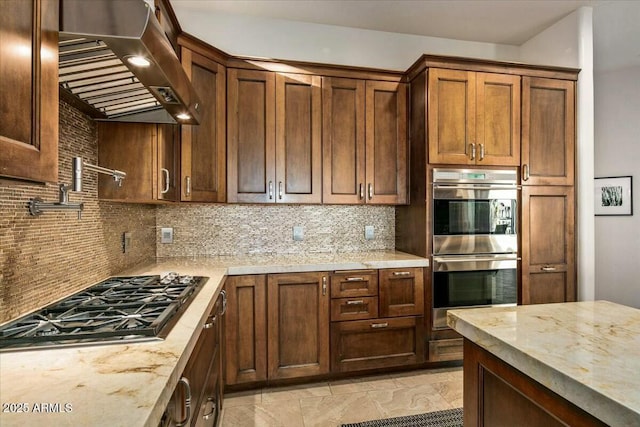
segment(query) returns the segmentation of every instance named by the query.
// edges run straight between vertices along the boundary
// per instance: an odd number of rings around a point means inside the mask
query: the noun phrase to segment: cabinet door
[[[575,151],[575,83],[571,81],[523,77],[522,112],[522,185],[574,185]]]
[[[323,121],[323,202],[333,204],[355,204],[364,203],[365,193],[365,166],[365,84],[362,80],[322,77],[323,105],[322,109]]]
[[[521,109],[520,94],[520,76],[484,73],[476,73],[476,136],[475,140],[477,152],[476,159],[478,165],[520,166],[520,113]]]
[[[277,202],[292,203],[321,203],[322,199],[321,118],[321,76],[315,76],[288,74],[276,74],[276,162]]]
[[[367,203],[378,204],[402,204],[407,202],[407,85],[400,83],[373,81],[366,81],[366,181]]]
[[[227,293],[228,303],[227,312],[225,316],[225,366],[226,378],[225,383],[229,385],[267,380],[267,325],[266,298],[266,277],[262,275],[249,275],[247,276],[231,276],[226,279],[225,286]]]
[[[269,379],[291,378],[322,374],[329,372],[329,311],[328,274],[323,272],[294,274],[276,274],[268,276],[268,373]]]
[[[98,164],[106,168],[124,171],[128,174],[119,187],[109,175],[97,174],[98,184],[98,195],[100,199],[141,202],[149,202],[157,199],[160,175],[157,165],[157,125],[153,124],[141,123],[101,122],[97,123],[98,142]]]
[[[2,42],[0,46],[0,149],[0,176],[10,177],[42,182],[58,182],[58,25],[59,5],[57,0],[2,0],[0,4],[0,26],[2,33]]]
[[[157,178],[156,192],[158,200],[173,201],[179,201],[179,162],[180,156],[179,152],[180,148],[179,126],[164,124],[157,127],[157,164],[158,169],[156,174]]]
[[[422,268],[407,268],[405,269],[385,269],[379,270],[380,317],[423,315],[424,312],[424,280]]]
[[[386,318],[371,320],[340,322],[331,323],[332,372],[343,372],[397,366],[417,364],[424,361],[423,321],[422,317],[405,317],[401,318]]]
[[[244,203],[275,203],[275,73],[260,71],[228,69],[228,145],[227,149],[228,163],[228,201]]]
[[[182,63],[184,68],[201,100],[200,113],[200,124],[196,126],[188,125],[182,125],[181,158],[181,201],[210,202],[224,202],[226,197],[226,160],[225,101],[226,97],[225,88],[225,67],[201,55],[195,53],[188,49],[182,48]]]
[[[574,187],[528,186],[522,189],[522,289],[521,303],[526,304],[576,301],[575,242]]]
[[[472,144],[476,144],[476,88],[475,73],[464,71],[440,69],[428,69],[428,136],[429,164],[455,164],[459,165],[474,164],[477,153],[472,148]]]

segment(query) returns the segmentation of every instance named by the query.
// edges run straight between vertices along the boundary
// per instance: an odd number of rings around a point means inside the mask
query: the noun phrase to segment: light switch
[[[161,228],[161,243],[165,244],[169,243],[173,243],[173,228]]]
[[[302,241],[304,238],[304,228],[301,226],[294,226],[293,229],[293,240],[296,241]]]
[[[365,239],[368,240],[373,240],[374,238],[374,227],[372,226],[365,226]]]

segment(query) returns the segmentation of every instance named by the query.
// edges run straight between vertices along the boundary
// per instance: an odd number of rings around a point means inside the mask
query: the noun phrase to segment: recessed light
[[[179,113],[181,114],[177,114],[176,117],[181,120],[190,120],[191,118],[191,116],[189,114],[185,113]]]
[[[132,65],[140,67],[146,67],[150,65],[151,63],[148,59],[142,56],[128,56],[130,57],[126,57],[127,61]]]

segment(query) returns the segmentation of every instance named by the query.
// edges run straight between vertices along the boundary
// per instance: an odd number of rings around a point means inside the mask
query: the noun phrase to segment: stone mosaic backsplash
[[[46,201],[58,201],[58,186],[53,184],[41,185],[9,180],[0,180],[0,323],[13,319],[50,303],[118,272],[155,256],[155,206],[117,204],[97,201],[97,174],[88,171],[83,178],[83,193],[70,193],[70,202],[84,202],[82,219],[78,220],[76,212],[46,212],[37,217],[29,215],[28,203],[31,198],[39,197]],[[97,160],[97,145],[95,123],[86,116],[62,101],[60,105],[59,178],[60,183],[71,183],[73,156],[81,156],[87,161],[95,164]],[[132,233],[132,248],[126,255],[121,251],[121,234],[126,231]]]
[[[294,205],[226,205],[183,204],[176,206],[158,206],[156,216],[157,229],[156,240],[158,257],[238,255],[247,254],[331,253],[388,250],[395,249],[395,208],[391,206]],[[160,243],[160,231],[162,227],[173,227],[173,244]],[[304,240],[293,241],[293,226],[303,226]],[[374,226],[374,240],[365,240],[365,226]]]

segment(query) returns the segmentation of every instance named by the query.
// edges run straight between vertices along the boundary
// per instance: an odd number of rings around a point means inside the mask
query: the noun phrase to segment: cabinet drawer
[[[403,316],[424,315],[424,277],[422,268],[402,268],[400,269],[381,269],[379,272],[380,290],[379,288],[380,306],[380,316],[386,317]]]
[[[358,298],[351,298],[333,299],[331,302],[331,321],[338,321],[359,320],[375,318],[378,316],[378,297],[362,297]]]
[[[373,270],[357,270],[353,271],[348,271],[331,274],[331,298],[348,298],[353,297],[378,296],[378,280],[377,271]]]
[[[335,322],[331,324],[332,372],[343,372],[394,366],[409,365],[420,363],[424,360],[423,323],[423,317],[406,317],[404,318],[386,318],[371,320],[344,322]]]

